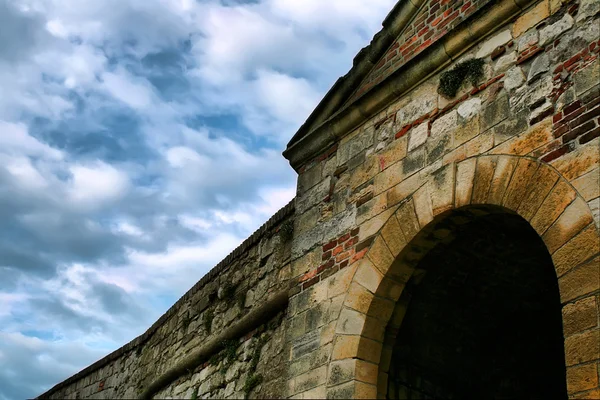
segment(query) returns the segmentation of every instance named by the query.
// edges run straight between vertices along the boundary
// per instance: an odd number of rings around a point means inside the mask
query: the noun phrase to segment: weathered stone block
[[[371,292],[361,285],[355,282],[353,282],[350,287],[348,293],[348,297],[344,305],[354,310],[366,315],[368,311],[374,296]]]
[[[414,174],[409,177],[405,179],[397,185],[393,187],[386,192],[388,206],[392,206],[397,204],[403,201],[410,195],[416,191],[423,183],[420,174]]]
[[[394,310],[395,302],[389,300],[384,298],[379,297],[375,297],[372,301],[369,308],[367,315],[378,320],[380,324],[387,323],[392,314]]]
[[[522,86],[525,81],[525,76],[520,66],[515,66],[505,72],[504,84],[504,88],[509,91],[512,91]]]
[[[496,34],[489,39],[482,43],[479,49],[476,54],[475,58],[481,58],[485,57],[489,55],[499,46],[506,44],[513,39],[509,29],[505,29]]]
[[[550,67],[550,63],[549,58],[547,54],[542,54],[534,59],[529,71],[527,78],[527,82],[530,83],[549,71]]]
[[[401,229],[397,219],[395,215],[392,215],[385,224],[382,229],[381,234],[390,251],[392,256],[395,258],[404,247],[407,243],[407,242]]]
[[[320,163],[318,163],[311,168],[298,175],[298,192],[303,193],[314,186],[322,180],[322,171],[323,165]]]
[[[600,137],[594,140],[557,159],[550,162],[567,180],[571,181],[591,171],[599,165],[600,161]]]
[[[395,212],[397,206],[389,207],[387,210],[374,217],[360,225],[359,240],[362,241],[378,232],[391,215]]]
[[[517,210],[520,215],[527,220],[531,220],[540,207],[545,198],[555,185],[559,178],[558,174],[553,169],[546,167],[539,167],[530,181],[536,183],[531,185],[530,185],[524,196],[524,198]]]
[[[569,204],[575,199],[576,195],[575,191],[571,188],[569,184],[563,180],[559,180],[558,182],[542,203],[542,204],[530,222],[533,228],[541,235],[549,228]]]
[[[496,62],[494,66],[494,73],[498,74],[502,73],[514,66],[517,60],[517,51],[511,51],[499,58]]]
[[[598,359],[600,358],[600,349],[598,345],[600,342],[600,330],[597,329],[580,334],[573,335],[565,339],[565,356],[567,366],[570,366]]]
[[[429,185],[423,185],[415,192],[413,196],[415,212],[417,217],[417,219],[421,228],[425,227],[427,224],[433,220],[433,214],[431,200],[431,196],[429,192]]]
[[[456,129],[458,122],[458,114],[457,110],[452,110],[446,114],[436,119],[433,123],[431,127],[431,137],[434,138],[441,136],[445,134],[452,133]]]
[[[380,272],[385,275],[395,257],[394,256],[389,249],[382,236],[380,234],[373,242],[369,251],[368,256],[371,261]],[[390,218],[394,218],[392,215]]]
[[[537,29],[530,29],[518,38],[516,45],[518,53],[521,53],[531,47],[539,43],[539,34]]]
[[[376,293],[377,289],[383,278],[382,274],[374,265],[369,259],[362,259],[359,264],[354,280],[369,290],[373,293]]]
[[[454,133],[454,137],[453,146],[455,148],[467,142],[477,136],[480,132],[480,120],[477,116],[467,120],[461,120],[458,125]]]
[[[600,168],[595,168],[595,169],[577,178],[571,182],[580,195],[587,201],[600,197]]]
[[[518,162],[518,158],[513,157],[499,156],[491,181],[489,192],[487,198],[487,203],[500,205],[513,174],[515,168]]]
[[[365,162],[358,167],[351,171],[350,182],[350,187],[353,191],[358,187],[374,177],[379,171],[379,162],[378,157],[371,156],[366,158]]]
[[[409,134],[408,151],[412,151],[426,142],[429,133],[428,122],[424,122],[413,128]]]
[[[306,391],[302,393],[304,399],[322,399],[326,397],[327,391],[327,387],[326,385],[322,385]]]
[[[576,17],[576,22],[580,22],[588,18],[593,17],[600,12],[600,0],[581,0],[581,1],[578,13]]]
[[[470,204],[473,187],[473,181],[475,173],[477,158],[471,158],[458,163],[457,167],[456,176],[455,201],[455,206],[458,208]]]
[[[510,103],[511,107],[514,111],[512,112],[529,109],[530,106],[544,100],[550,96],[554,87],[551,75],[543,75],[541,78],[536,80],[529,85],[523,85],[512,93],[511,92]]]
[[[405,177],[403,172],[404,166],[404,160],[398,163],[394,164],[382,172],[375,176],[373,188],[374,192],[373,194],[377,195],[402,181]]]
[[[357,359],[343,359],[345,360],[336,361],[332,362],[329,366],[328,380],[327,381],[328,386],[334,386],[343,383],[347,382],[354,379],[356,372],[356,367]]]
[[[585,365],[580,365],[567,368],[567,388],[570,393],[575,393],[593,389],[598,387],[598,373],[597,364],[589,364]]]
[[[398,111],[396,115],[396,122],[401,126],[411,123],[420,117],[434,110],[437,106],[438,95],[437,90],[437,85],[430,83],[426,83],[418,88],[412,93],[411,93],[409,102]]]
[[[331,177],[327,177],[307,191],[302,193],[298,193],[296,200],[296,207],[297,211],[301,213],[305,211],[319,203],[324,200],[329,193],[331,185]]]
[[[493,149],[493,153],[498,154],[528,155],[538,148],[552,141],[554,138],[552,134],[552,123],[551,118],[546,118],[545,120],[533,126],[523,134],[516,136]]]
[[[463,145],[465,150],[465,157],[470,157],[486,153],[494,146],[494,136],[492,130],[488,130],[480,134]]]
[[[597,272],[600,268],[600,257],[597,257],[587,263],[577,268],[570,271],[561,277],[559,279],[559,285],[561,300],[564,303],[572,300],[578,297],[586,295],[600,289],[600,277]]]
[[[596,297],[592,295],[583,299],[565,305],[562,310],[563,320],[563,327],[564,335],[568,336],[572,334],[582,332],[591,328],[596,327],[598,323],[597,318],[597,306]]]
[[[484,131],[494,126],[505,119],[510,115],[509,99],[507,94],[504,92],[495,99],[495,100],[490,103],[486,104],[483,108],[480,121],[481,126],[481,130]]]
[[[530,180],[539,167],[539,164],[529,159],[521,158],[519,161],[512,176],[511,180],[501,204],[512,210],[517,210],[522,201],[524,196],[527,191]]]
[[[332,356],[332,360],[339,360],[343,359],[352,358],[357,355],[359,346],[360,336],[356,335],[338,335],[335,340],[334,345]]]
[[[391,143],[379,156],[379,161],[382,166],[382,170],[404,158],[407,153],[408,141],[408,137],[404,136],[391,142]]]
[[[358,134],[347,141],[342,141],[339,146],[337,152],[337,161],[338,165],[342,165],[355,156],[369,148],[374,144],[374,128],[364,129],[358,133]]]
[[[322,366],[313,370],[301,375],[295,377],[294,393],[304,392],[305,391],[316,387],[325,383],[327,375],[327,366]]]
[[[563,275],[570,270],[596,254],[600,252],[600,238],[594,224],[590,224],[569,241],[561,248],[556,251],[552,256],[558,277]]]
[[[539,32],[539,38],[540,36],[539,45],[540,47],[544,46],[549,43],[550,43],[560,35],[571,28],[575,22],[573,18],[569,13],[565,13],[563,17],[558,21],[541,29]]]
[[[476,170],[473,183],[472,204],[486,204],[490,189],[498,160],[498,157],[491,157],[478,157],[476,165]]]
[[[377,384],[378,376],[378,370],[377,365],[366,361],[360,360],[356,360],[355,372],[356,379],[361,382],[373,384]]]
[[[325,281],[327,285],[328,289],[327,294],[328,298],[334,298],[341,295],[346,293],[348,289],[354,275],[360,263],[360,261],[341,270],[334,275],[330,277]]]
[[[376,385],[368,384],[361,382],[355,382],[355,392],[354,399],[372,399],[376,398],[377,394],[377,389]]]
[[[549,16],[549,5],[547,1],[542,1],[523,15],[518,18],[513,25],[512,32],[512,36],[516,38],[522,34],[529,29],[535,26],[540,22]]]
[[[429,191],[431,199],[432,214],[434,217],[454,207],[455,172],[457,171],[454,163],[451,164],[445,165],[434,172],[429,181]]]
[[[427,164],[429,165],[433,163],[437,160],[441,160],[442,157],[449,152],[454,148],[453,137],[454,137],[453,132],[455,131],[448,131],[438,134],[437,136],[433,136],[427,141],[426,146],[426,152]]]
[[[582,198],[577,197],[564,211],[560,217],[555,222],[542,236],[548,250],[552,254],[585,227],[593,223],[593,220],[588,208],[587,204]]]

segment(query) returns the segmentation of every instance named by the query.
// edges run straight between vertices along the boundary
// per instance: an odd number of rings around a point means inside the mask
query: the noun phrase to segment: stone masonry
[[[291,140],[284,154],[298,174],[297,197],[199,282],[143,335],[45,393],[44,398],[307,398],[385,398],[393,336],[403,319],[403,291],[418,275],[418,261],[468,219],[485,214],[511,213],[528,222],[544,243],[554,265],[562,311],[567,390],[570,398],[600,398],[600,0],[498,0],[492,1],[400,0],[385,20],[382,31],[356,57],[352,70],[338,81]],[[440,95],[440,82],[466,65],[483,65],[473,79],[463,76],[455,97]]]

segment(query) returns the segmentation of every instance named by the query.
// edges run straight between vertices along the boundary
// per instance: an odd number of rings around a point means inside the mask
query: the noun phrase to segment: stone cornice
[[[345,75],[339,78],[333,85],[289,142],[288,148],[301,139],[337,111],[356,89],[357,87],[368,74],[394,41],[412,20],[420,8],[425,4],[428,0],[400,0],[388,14],[382,23],[383,28],[374,36],[370,44],[359,51],[354,58],[351,70]]]
[[[367,61],[359,60],[348,74],[334,85],[306,122],[293,137],[283,154],[290,162],[291,166],[297,171],[305,162],[336,142],[350,131],[378,113],[393,100],[401,96],[442,68],[454,61],[462,54],[507,23],[536,0],[493,0],[459,24],[450,32],[402,66],[377,85],[353,102],[329,116],[335,103],[338,107],[360,82],[360,79],[350,79],[355,68],[362,74],[361,79],[371,70],[366,67]],[[379,42],[376,37],[389,38],[411,20],[407,17],[401,20],[399,15],[409,2],[400,2],[386,19],[386,23],[368,48]],[[387,46],[377,45],[367,52],[381,54],[386,51]],[[416,13],[418,7],[410,3]],[[369,57],[368,62],[372,65],[374,61],[369,61],[374,57]]]

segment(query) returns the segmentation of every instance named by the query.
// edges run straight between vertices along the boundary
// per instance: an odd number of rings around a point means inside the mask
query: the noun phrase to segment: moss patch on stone
[[[447,98],[451,98],[455,97],[457,93],[467,79],[475,86],[484,75],[484,60],[479,58],[475,58],[459,63],[452,69],[443,73],[440,78],[440,82],[438,92],[443,96]]]
[[[214,314],[212,310],[207,310],[204,315],[204,321],[203,319],[205,329],[209,335],[211,332],[212,322],[214,318]]]
[[[251,390],[262,383],[263,378],[262,375],[258,374],[257,375],[251,374],[246,380],[243,389],[244,395],[245,393],[245,398],[248,398],[248,396]]]
[[[280,236],[282,240],[282,242],[286,242],[292,239],[294,226],[293,225],[293,221],[290,220],[283,222],[279,229]]]

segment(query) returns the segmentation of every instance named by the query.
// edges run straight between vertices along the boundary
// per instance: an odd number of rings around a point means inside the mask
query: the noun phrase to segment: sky
[[[336,79],[350,69],[354,55],[368,44],[395,1],[383,0],[0,0],[0,400],[34,397],[141,334],[190,287],[295,195],[296,175],[280,152]]]

